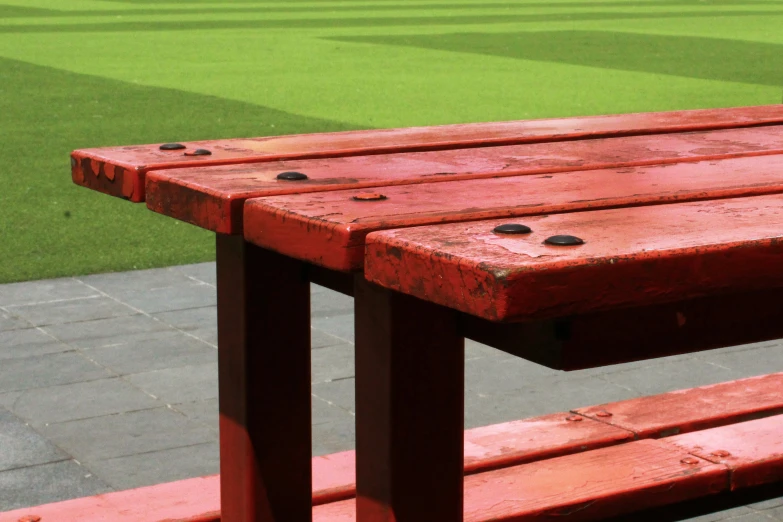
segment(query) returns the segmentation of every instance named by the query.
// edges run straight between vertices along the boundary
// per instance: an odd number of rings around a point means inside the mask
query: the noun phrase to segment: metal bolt
[[[504,224],[498,226],[493,229],[494,232],[504,234],[527,234],[532,232],[531,228],[527,226],[520,224]]]
[[[710,455],[717,457],[727,457],[731,456],[731,453],[725,450],[717,450],[713,452]]]
[[[179,150],[184,149],[187,147],[185,145],[178,143],[165,143],[167,144],[163,144],[158,148],[161,150]]]
[[[17,520],[19,521],[17,522],[39,522],[41,521],[41,517],[37,515],[26,515]]]
[[[682,458],[681,463],[691,465],[695,465],[699,463],[699,459],[692,457],[687,457],[683,459]]]
[[[305,180],[308,179],[308,176],[302,173],[298,172],[292,172],[284,172],[278,175],[277,178],[278,180],[293,181]]]
[[[210,150],[204,149],[197,149],[192,151],[187,151],[183,154],[186,156],[207,156],[212,154]]]
[[[581,416],[577,415],[573,415],[566,417],[566,421],[576,422],[580,422],[584,419]]]
[[[389,199],[386,196],[378,193],[361,193],[352,197],[353,200],[358,201],[376,201]]]
[[[77,165],[77,161],[74,157],[70,157],[72,158],[70,159],[72,168],[75,168]]]
[[[597,412],[594,414],[598,417],[611,417],[614,415],[608,411],[602,410]]]
[[[572,246],[581,245],[585,242],[580,238],[569,235],[557,235],[547,238],[544,243],[554,246]]]

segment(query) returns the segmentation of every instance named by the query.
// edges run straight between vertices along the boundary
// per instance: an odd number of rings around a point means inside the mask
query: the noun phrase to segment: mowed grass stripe
[[[350,126],[336,122],[303,117],[255,105],[168,89],[146,87],[67,72],[0,58],[3,81],[0,87],[0,108],[3,118],[0,134],[2,166],[0,200],[0,260],[0,283],[108,271],[145,268],[214,259],[213,234],[152,213],[144,207],[101,195],[72,185],[69,173],[68,153],[73,149],[93,146],[261,135],[348,130]]]

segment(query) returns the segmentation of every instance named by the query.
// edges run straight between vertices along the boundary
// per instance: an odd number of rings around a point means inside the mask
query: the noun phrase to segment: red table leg
[[[457,333],[456,316],[451,310],[369,284],[359,274],[355,280],[356,348],[356,411],[357,519],[361,522],[455,522],[462,521],[464,401],[464,339]]]
[[[306,522],[311,520],[311,404],[310,369],[310,289],[303,265],[297,261],[246,243],[241,236],[217,235],[218,334],[221,500],[222,522]]]

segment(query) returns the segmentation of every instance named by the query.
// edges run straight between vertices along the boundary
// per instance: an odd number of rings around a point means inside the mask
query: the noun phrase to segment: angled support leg
[[[304,268],[300,262],[246,243],[243,238],[217,234],[218,338],[220,434],[221,509],[223,522],[309,522],[312,518],[311,497],[310,289]]]
[[[356,276],[354,289],[356,322],[356,410],[357,522],[460,522],[463,512],[464,354],[464,339],[457,333],[456,314],[449,309],[369,284],[361,274]]]

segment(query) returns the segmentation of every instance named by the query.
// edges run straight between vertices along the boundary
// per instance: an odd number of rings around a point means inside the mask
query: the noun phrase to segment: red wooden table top
[[[182,142],[179,149],[161,150],[160,144],[95,148],[78,150],[72,153],[72,178],[75,183],[105,193],[137,202],[145,201],[145,179],[147,171],[198,166],[232,164],[323,157],[333,157],[410,151],[473,147],[519,143],[682,131],[710,130],[725,128],[783,124],[783,106],[737,107],[736,108],[630,114],[490,123],[465,124],[427,127],[252,138]]]

